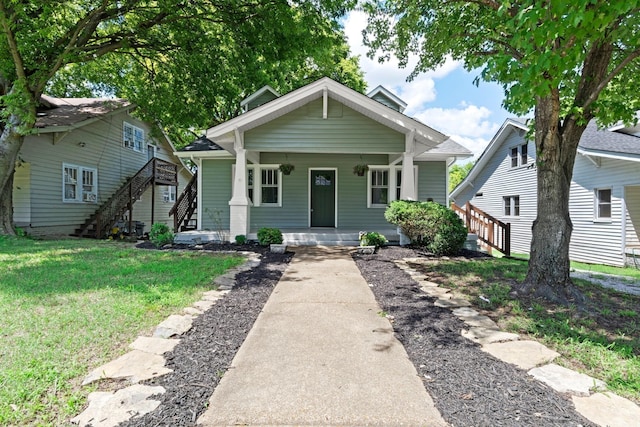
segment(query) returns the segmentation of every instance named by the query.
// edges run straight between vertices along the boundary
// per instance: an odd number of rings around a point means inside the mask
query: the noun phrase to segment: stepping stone
[[[212,291],[207,291],[203,293],[202,299],[204,300],[217,301],[221,299],[225,296],[227,292],[215,290],[210,290]]]
[[[203,311],[196,309],[198,308],[191,307],[187,307],[183,309],[183,312],[188,315],[195,316],[199,316],[197,315],[203,314]]]
[[[235,278],[236,277],[225,274],[226,275],[219,276],[214,279],[214,284],[218,286],[220,290],[221,289],[231,289],[234,285],[235,287]]]
[[[453,308],[469,306],[472,304],[469,301],[463,298],[458,298],[442,299],[442,298],[435,301],[434,305],[439,307],[448,308]]]
[[[491,328],[477,327],[472,327],[468,331],[462,330],[462,336],[482,345],[501,342],[514,341],[519,340],[519,334],[510,333]]]
[[[212,307],[214,304],[215,306],[215,301],[211,300],[202,300],[194,303],[193,306],[197,309],[202,311],[202,312],[206,311]]]
[[[163,375],[173,371],[165,367],[165,360],[163,356],[138,350],[134,350],[100,367],[95,369],[87,375],[82,383],[83,386],[98,380],[108,378],[114,379],[121,378],[127,378],[132,383],[137,383],[141,381]]]
[[[592,391],[606,390],[606,383],[600,380],[595,379],[591,377],[560,366],[555,364],[548,364],[531,370],[527,373],[540,381],[548,385],[555,390],[561,393],[569,393],[575,396],[585,397],[590,396]]]
[[[548,363],[560,356],[558,353],[549,349],[545,346],[535,341],[523,340],[525,341],[513,341],[509,342],[488,344],[481,347],[482,350],[507,363],[511,363],[522,369],[529,370],[543,364]]]
[[[421,290],[430,296],[441,299],[446,299],[451,298],[450,290],[445,288],[433,287],[422,287]]]
[[[500,330],[497,324],[487,316],[481,315],[475,310],[469,307],[461,307],[453,310],[453,314],[457,316],[459,319],[464,321],[468,326],[496,330]]]
[[[631,401],[608,391],[607,393],[596,393],[588,397],[584,397],[572,396],[572,400],[577,411],[592,422],[601,426],[616,427],[622,427],[637,426],[640,419],[640,407]]]
[[[153,335],[154,337],[165,338],[170,338],[170,337],[183,334],[191,328],[194,317],[189,315],[171,315],[158,325]]]
[[[462,320],[465,320],[466,317],[474,317],[479,316],[479,312],[472,308],[468,307],[461,307],[453,310],[452,309],[452,313]]]
[[[430,287],[428,288],[434,287],[438,287],[439,285],[438,283],[432,282],[426,279],[426,275],[425,277],[425,280],[422,281],[421,284],[423,287]]]
[[[423,274],[410,274],[413,280],[417,282],[423,282],[427,280],[429,278]],[[436,285],[437,287],[437,284]]]
[[[150,337],[146,337],[140,336],[132,343],[129,346],[131,349],[138,350],[159,355],[163,355],[165,352],[172,351],[175,347],[180,341],[179,339],[169,339]]]
[[[162,402],[155,400],[147,400],[151,396],[165,393],[165,388],[158,386],[154,387],[137,384],[132,386],[119,390],[114,393],[108,392],[94,392],[89,394],[88,399],[89,404],[86,410],[74,418],[69,421],[73,424],[84,427],[113,427],[136,416],[141,416],[156,409]]]

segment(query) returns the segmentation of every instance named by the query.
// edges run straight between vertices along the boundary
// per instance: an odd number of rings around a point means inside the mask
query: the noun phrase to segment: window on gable
[[[370,169],[369,174],[370,190],[369,188],[370,200],[370,206],[379,207],[388,205],[389,200],[389,169]]]
[[[68,164],[63,164],[63,202],[74,202],[97,203],[97,170],[93,168],[89,168]]]
[[[123,125],[123,143],[124,147],[129,148],[133,150],[138,152],[142,152],[145,138],[144,134],[144,130],[135,126],[131,125],[130,123],[124,122]]]
[[[524,143],[526,144],[519,145],[511,148],[510,153],[511,167],[514,168],[521,166],[527,165],[528,161],[528,144]]]
[[[596,219],[611,219],[612,208],[611,197],[612,194],[611,189],[598,189],[595,191],[596,201]]]
[[[519,196],[504,196],[503,199],[504,212],[504,216],[520,216],[520,200]]]
[[[280,205],[280,194],[279,175],[280,173],[277,167],[273,168],[267,168],[261,169],[261,205]]]

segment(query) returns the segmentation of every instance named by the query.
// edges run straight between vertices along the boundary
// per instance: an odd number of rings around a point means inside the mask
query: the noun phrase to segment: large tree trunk
[[[0,234],[5,235],[15,235],[15,231],[13,219],[13,181],[18,154],[22,145],[24,137],[15,130],[21,125],[19,118],[13,114],[6,120],[3,132],[0,136]]]
[[[569,248],[572,230],[572,224],[569,213],[569,198],[572,175],[579,140],[586,126],[577,124],[573,118],[566,118],[562,124],[559,118],[559,97],[553,95],[537,100],[535,114],[537,185],[538,202],[536,219],[533,223],[531,249],[528,272],[525,281],[517,287],[517,293],[542,298],[561,304],[580,303],[582,296],[572,283],[569,274],[570,269]]]

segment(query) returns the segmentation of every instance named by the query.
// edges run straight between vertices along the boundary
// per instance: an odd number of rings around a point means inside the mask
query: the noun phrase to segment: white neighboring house
[[[569,209],[573,227],[570,249],[570,259],[577,261],[618,266],[640,264],[640,126],[631,127],[619,126],[599,130],[593,120],[587,127],[580,141],[571,184]],[[463,206],[468,202],[501,220],[511,224],[511,252],[516,253],[530,253],[531,228],[536,216],[537,204],[537,178],[535,166],[535,143],[526,139],[528,127],[518,120],[507,119],[495,135],[466,178],[451,194],[452,201],[459,206]]]

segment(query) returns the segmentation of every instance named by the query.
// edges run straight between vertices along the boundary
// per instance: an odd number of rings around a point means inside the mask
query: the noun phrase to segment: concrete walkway
[[[419,378],[402,345],[395,338],[389,321],[383,317],[371,291],[345,248],[300,247],[281,279],[233,361],[232,367],[225,375],[211,397],[208,409],[197,421],[200,426],[254,425],[375,425],[446,426]]]

